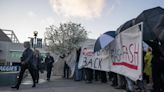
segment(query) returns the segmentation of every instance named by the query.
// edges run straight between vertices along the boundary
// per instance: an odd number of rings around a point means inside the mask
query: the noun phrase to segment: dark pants
[[[81,81],[82,79],[82,69],[78,69],[78,63],[76,63],[74,75],[74,80],[77,81]]]
[[[92,82],[93,78],[93,70],[88,68],[84,69],[86,70],[86,77],[87,81]]]
[[[99,81],[100,77],[100,71],[99,70],[95,70],[95,81]]]
[[[109,81],[112,81],[113,76],[112,72],[108,72],[108,75]]]
[[[143,74],[143,80],[145,80],[147,84],[150,83],[150,76],[149,76],[144,73]]]
[[[51,75],[52,67],[47,67],[47,79],[49,80]]]
[[[101,81],[102,83],[106,83],[107,82],[107,78],[106,73],[105,71],[101,71],[100,73],[101,77]]]
[[[153,84],[153,88],[154,92],[160,92],[160,89],[163,88],[164,88],[164,84],[163,86],[161,82],[162,82],[162,74],[164,74],[164,62],[160,62],[156,60],[153,60],[152,65],[152,70]]]
[[[82,75],[82,80],[86,80],[86,72],[85,68],[83,68],[81,69]]]
[[[69,67],[65,62],[64,69],[64,76],[63,77],[68,79],[69,77]]]
[[[35,79],[38,84],[39,78],[39,69],[36,69],[35,72]]]
[[[16,87],[19,87],[23,78],[24,73],[26,69],[28,69],[32,77],[33,83],[34,86],[35,84],[35,80],[34,73],[34,69],[30,67],[26,64],[25,65],[21,65],[21,69],[19,75],[18,81],[16,85]]]
[[[112,74],[112,78],[113,76],[112,81],[112,86],[117,86],[118,84],[117,74],[113,72],[111,72]]]

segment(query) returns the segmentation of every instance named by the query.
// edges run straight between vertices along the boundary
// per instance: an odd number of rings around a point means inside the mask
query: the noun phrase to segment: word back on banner
[[[82,48],[79,61],[78,68],[84,68],[82,67],[94,69],[96,70],[109,71],[109,54],[108,56],[107,51],[103,50],[105,51],[101,51],[94,53],[93,50],[95,41],[91,41],[86,42],[84,46]]]

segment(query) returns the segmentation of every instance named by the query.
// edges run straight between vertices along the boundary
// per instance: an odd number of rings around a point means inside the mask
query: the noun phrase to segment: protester
[[[87,80],[86,77],[86,68],[83,67],[81,70],[82,74],[82,80],[86,81]]]
[[[134,92],[134,80],[133,82],[130,78],[126,77],[125,76],[127,83],[127,91],[125,92]]]
[[[64,60],[64,65],[63,74],[63,78],[67,78],[68,80],[69,76],[69,67],[64,58],[67,56],[64,54],[63,54],[59,57]]]
[[[156,40],[154,41],[149,45],[152,47],[152,56],[153,54],[152,63],[152,71],[153,85],[153,91],[151,92],[160,92],[160,73],[159,68],[160,64],[159,66],[160,62],[159,64],[159,57],[160,51],[158,45],[158,41]]]
[[[126,89],[126,80],[124,76],[119,74],[117,74],[117,83],[118,81],[117,85],[118,83],[117,87],[114,88],[118,89]]]
[[[82,79],[82,69],[78,69],[78,62],[76,62],[75,66],[74,79],[76,81],[81,81]]]
[[[95,80],[95,81],[99,81],[100,79],[100,70],[94,70],[94,74],[95,78],[94,76]]]
[[[64,76],[63,77],[68,79],[69,77],[69,73],[70,69],[67,63],[66,62],[65,60],[64,62]]]
[[[35,84],[34,69],[36,65],[34,65],[33,60],[33,52],[31,48],[30,47],[30,42],[24,42],[24,47],[26,48],[23,53],[21,59],[21,69],[19,75],[18,81],[16,85],[11,88],[13,88],[18,90],[20,85],[23,78],[24,73],[26,69],[28,69],[32,77],[33,82],[33,86],[31,87],[35,87],[36,85]]]
[[[45,61],[47,72],[47,80],[49,81],[51,76],[52,66],[53,68],[54,59],[51,55],[50,57],[50,53],[47,53],[47,57],[46,55]]]
[[[86,83],[92,83],[93,77],[93,70],[89,68],[85,68],[86,78]]]
[[[35,82],[38,83],[39,81],[39,72],[42,59],[41,55],[40,54],[39,50],[35,49],[34,52],[34,58],[32,59],[34,59],[33,63],[34,61],[36,65],[35,74],[35,80],[36,78]]]
[[[112,79],[113,75],[111,71],[109,71],[108,74],[108,80],[111,81],[112,81]]]
[[[106,83],[107,81],[107,76],[105,71],[100,71],[100,73],[101,83]]]
[[[74,76],[74,80],[77,81],[81,81],[82,79],[82,69],[78,69],[78,65],[81,51],[81,48],[80,48],[76,51],[77,53],[76,62],[75,66],[75,70],[74,74],[75,72]]]
[[[152,55],[152,51],[150,47],[147,49],[147,50],[146,54],[144,58],[145,65],[144,69],[145,79],[148,84],[152,78],[152,70],[151,65]]]
[[[111,72],[112,78],[112,82],[111,86],[115,87],[119,85],[118,84],[117,73]]]
[[[151,61],[152,65],[152,74],[153,84],[153,88],[152,92],[161,92],[161,89],[163,85],[162,85],[161,81],[162,77],[161,79],[162,74],[164,74],[164,62],[162,62],[160,61],[160,57],[162,57],[162,54],[160,50],[160,43],[158,39],[155,40],[147,42],[152,49],[152,63]]]

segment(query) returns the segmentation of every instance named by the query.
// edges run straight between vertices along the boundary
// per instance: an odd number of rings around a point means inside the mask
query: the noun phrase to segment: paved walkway
[[[39,84],[36,85],[36,88],[32,88],[31,85],[32,87],[32,82],[30,76],[29,76],[25,79],[21,85],[19,90],[11,89],[10,86],[0,87],[0,92],[125,92],[122,90],[117,90],[110,86],[110,83],[106,83],[94,82],[91,84],[86,84],[85,81],[76,81],[69,79],[64,79],[59,76],[52,76],[51,81],[49,81],[49,82],[45,80],[46,78],[45,79],[45,74],[41,74],[41,77],[39,81],[40,81]]]

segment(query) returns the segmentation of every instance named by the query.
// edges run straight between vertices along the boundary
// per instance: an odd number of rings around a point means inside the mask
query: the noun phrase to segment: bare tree
[[[69,22],[67,23],[61,24],[59,25],[61,26],[57,27],[53,25],[50,26],[46,28],[45,37],[45,41],[46,45],[48,48],[50,50],[56,53],[61,54],[67,53],[71,51],[72,49],[77,48],[79,47],[80,43],[86,40],[87,38],[87,33],[85,29],[80,25],[82,24],[71,23],[73,22]]]

